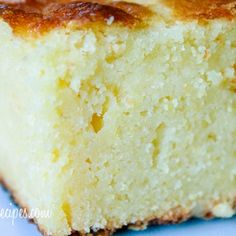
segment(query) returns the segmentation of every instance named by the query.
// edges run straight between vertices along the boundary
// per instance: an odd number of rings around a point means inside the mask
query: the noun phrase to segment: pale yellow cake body
[[[147,27],[130,29],[119,25],[110,26],[112,19],[102,31],[91,28],[74,29],[74,24],[69,24],[64,28],[56,28],[37,38],[15,36],[10,25],[1,19],[0,27],[0,57],[0,175],[12,190],[20,203],[30,209],[36,208],[49,210],[53,213],[50,219],[36,219],[40,227],[47,235],[60,236],[70,235],[73,231],[88,232],[106,228],[111,229],[140,221],[157,218],[171,220],[174,214],[183,215],[183,218],[191,216],[206,216],[209,212],[214,216],[229,217],[235,214],[236,184],[236,82],[235,77],[236,49],[236,22],[223,19],[212,20],[201,24],[194,20],[187,22],[178,21],[174,23],[160,16]]]

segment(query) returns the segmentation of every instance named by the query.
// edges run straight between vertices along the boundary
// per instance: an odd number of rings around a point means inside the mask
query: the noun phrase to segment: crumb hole
[[[208,139],[212,141],[217,141],[217,137],[216,134],[212,133],[208,134]]]
[[[143,117],[147,116],[148,111],[147,113],[147,111],[144,111],[140,112],[140,115]]]
[[[103,121],[103,115],[99,115],[96,113],[94,113],[92,117],[91,124],[95,133],[98,133],[103,127],[104,122]]]
[[[154,149],[153,148],[152,159],[152,166],[154,167],[158,166],[157,165],[158,156],[160,152],[160,146],[164,131],[165,127],[165,126],[163,123],[161,124],[156,128],[155,133],[156,133],[155,137],[152,142],[153,147]]]
[[[91,164],[93,162],[89,159],[91,158],[87,158],[85,162],[89,164]]]
[[[69,86],[69,82],[66,81],[62,79],[59,79],[58,83],[58,87],[61,89],[68,88]]]
[[[53,150],[52,155],[52,162],[54,163],[58,161],[59,159],[60,153],[58,149],[57,148]]]
[[[172,143],[172,149],[176,149],[177,145],[176,143]]]
[[[72,223],[72,219],[71,208],[70,204],[68,202],[64,202],[62,205],[62,209],[65,215],[68,225],[71,227]]]

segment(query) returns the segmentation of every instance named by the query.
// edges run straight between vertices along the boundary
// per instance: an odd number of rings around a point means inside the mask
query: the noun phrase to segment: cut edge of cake
[[[138,30],[142,28],[148,27],[148,24],[145,24],[145,21],[151,24],[157,19],[162,21],[164,16],[169,15],[169,8],[166,9],[166,12],[162,12],[157,16],[153,16],[158,13],[153,13],[157,11],[155,4],[150,7],[145,7],[134,4],[126,5],[126,3],[115,3],[115,6],[120,6],[115,9],[120,8],[114,12],[114,4],[112,8],[107,7],[103,8],[106,10],[97,10],[96,5],[99,9],[103,9],[99,7],[100,6],[90,2],[88,4],[83,2],[82,5],[86,4],[86,10],[88,5],[90,10],[92,7],[92,15],[90,11],[91,10],[87,11],[89,15],[83,15],[83,20],[79,19],[79,25],[75,22],[67,29],[64,24],[67,24],[67,21],[72,21],[72,18],[64,20],[62,25],[53,23],[50,27],[53,25],[52,32],[54,29],[72,30],[80,30],[81,25],[80,24],[82,21],[83,29],[86,24],[86,30],[93,26],[97,21],[98,18],[99,24],[102,23],[98,28],[104,25],[109,28],[111,23],[113,28],[113,20],[117,18],[122,20],[117,23],[118,30],[124,26],[131,30]],[[187,1],[177,1],[180,3],[178,5],[176,1],[166,1],[166,3],[171,4],[167,6],[177,6],[174,19],[170,17],[164,20],[170,21],[171,25],[176,19],[181,22],[185,18],[179,17],[184,15],[181,9],[198,9],[192,13],[188,11],[189,15],[186,12],[187,22],[188,23],[192,21],[199,20],[201,25],[207,24],[207,21],[213,21],[219,18],[223,20],[228,19],[226,20],[230,22],[234,22],[235,16],[235,1],[231,1],[230,4],[223,1],[207,1],[207,4],[202,9],[198,7],[192,8],[192,5],[185,5]],[[40,25],[45,23],[41,22],[40,13],[33,13],[33,18],[29,18],[30,22],[27,17],[32,14],[27,12],[28,5],[24,6],[13,5],[13,11],[11,8],[6,10],[1,11],[6,7],[0,9],[0,11],[4,19],[13,29],[17,29],[15,33],[16,33],[17,37],[21,36],[25,37],[25,31],[26,35],[34,35],[35,31],[37,32],[37,29],[41,27]],[[146,219],[141,219],[131,223],[131,227],[143,229],[147,224],[161,224],[178,223],[188,219],[193,216],[197,216],[196,212],[194,214],[184,209],[173,209],[161,218],[151,216]],[[220,203],[214,202],[211,204],[217,206],[211,210],[207,210],[204,214],[200,213],[199,216],[201,217],[210,218],[216,216],[229,216],[233,214],[232,209],[236,208],[236,199],[229,199],[229,201],[224,200],[222,204]],[[50,6],[50,9],[54,9],[53,12],[53,20],[55,16],[58,23],[58,18],[56,14],[59,14],[59,18],[61,19],[61,14],[65,14],[64,11],[66,11],[66,16],[70,13],[78,10],[76,7],[71,9],[70,3],[65,3],[65,7],[54,8],[54,6]],[[11,185],[7,183],[7,180],[2,180],[3,184],[9,189],[13,196],[15,200],[20,206],[24,206],[24,200],[19,198],[17,193],[12,188],[11,190]],[[91,122],[94,122],[93,127],[95,132],[98,132],[100,129],[99,121],[100,113],[97,117],[96,113]],[[114,226],[109,226],[103,231],[107,234],[113,233],[117,228],[120,228],[124,225]],[[14,28],[15,26],[12,22],[16,16],[20,16],[17,14],[24,14],[23,18],[19,17],[19,19],[24,20]],[[234,78],[231,78],[231,83],[227,84],[228,88],[231,92],[235,91]],[[218,75],[214,74],[209,74],[209,79],[216,79]],[[41,232],[47,235],[48,230],[44,230],[42,226],[39,226]],[[13,14],[13,18],[9,19],[8,15],[10,10]],[[62,79],[62,83],[60,86],[64,87],[68,86]],[[95,13],[95,22],[90,18]],[[161,3],[158,0],[158,4],[166,4],[165,1],[161,1]],[[132,25],[126,25],[127,19]],[[46,29],[46,34],[43,34],[46,39],[48,33]],[[74,86],[72,90],[76,90],[78,87]],[[36,24],[31,24],[31,21],[36,22]],[[232,70],[227,73],[232,75]],[[146,12],[144,17],[142,12]],[[87,24],[87,19],[89,19],[89,24]],[[107,59],[113,61],[114,58]],[[214,136],[209,138],[214,140]],[[33,5],[33,11],[36,11]],[[21,35],[22,31],[23,28],[24,33]],[[208,56],[206,50],[206,59]],[[123,8],[125,11],[119,10]],[[132,100],[128,102],[132,104]],[[228,205],[224,204],[228,201]],[[96,30],[98,25],[95,25]],[[38,220],[35,220],[36,225]],[[115,15],[114,19],[111,17]],[[26,209],[30,207],[25,206]],[[39,34],[37,37],[41,37]],[[83,234],[82,230],[80,234]],[[37,11],[39,11],[37,6]],[[84,26],[84,21],[86,23]],[[40,29],[45,29],[44,27]],[[56,162],[57,157],[55,157]],[[29,9],[31,10],[30,5]],[[217,12],[217,15],[214,13]],[[216,2],[216,4],[212,3]],[[21,10],[21,6],[23,10]]]

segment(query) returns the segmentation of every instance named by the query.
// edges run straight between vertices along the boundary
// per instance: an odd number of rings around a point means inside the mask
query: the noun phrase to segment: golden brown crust
[[[10,24],[14,31],[21,34],[26,32],[29,33],[41,33],[47,31],[52,28],[63,26],[72,21],[76,23],[79,27],[91,24],[92,23],[107,25],[114,23],[123,25],[129,27],[133,27],[140,24],[145,17],[151,14],[151,11],[144,7],[136,4],[118,2],[109,4],[104,1],[94,1],[90,0],[84,1],[72,1],[68,0],[64,1],[54,1],[26,0],[22,2],[9,3],[9,0],[3,0],[0,4],[0,15],[6,22]]]
[[[109,25],[113,23],[128,27],[143,26],[153,14],[152,7],[141,5],[134,3],[128,3],[123,1],[101,0],[0,0],[0,18],[3,18],[13,29],[17,33],[21,35],[28,34],[42,33],[47,31],[56,27],[63,27],[69,22],[74,21],[78,27],[92,25]],[[194,0],[156,0],[157,5],[161,1],[163,5],[173,10],[174,14],[174,19],[177,18],[182,20],[203,19],[207,20],[219,18],[232,19],[235,17],[236,11],[236,0],[206,0],[202,1]]]
[[[174,10],[175,17],[180,18],[184,20],[193,20],[191,19],[206,20],[216,19],[220,18],[231,19],[235,18],[236,12],[236,0],[201,0],[203,1],[197,0],[162,0],[162,2],[170,8]]]

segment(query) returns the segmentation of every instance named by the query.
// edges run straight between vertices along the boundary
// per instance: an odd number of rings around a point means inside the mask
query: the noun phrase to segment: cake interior
[[[177,217],[204,216],[210,212],[215,216],[228,217],[235,213],[236,183],[236,84],[235,73],[236,51],[236,24],[221,19],[201,25],[194,22],[170,24],[161,21],[146,28],[129,30],[122,26],[106,27],[101,31],[94,28],[73,29],[72,24],[64,28],[55,29],[37,38],[24,38],[14,35],[8,24],[0,20],[0,38],[4,43],[0,44],[0,175],[12,189],[19,202],[28,208],[48,209],[53,213],[50,219],[36,219],[42,230],[49,234],[60,236],[69,235],[72,230],[86,232],[103,228],[114,228],[138,221],[158,218],[172,221]]]

